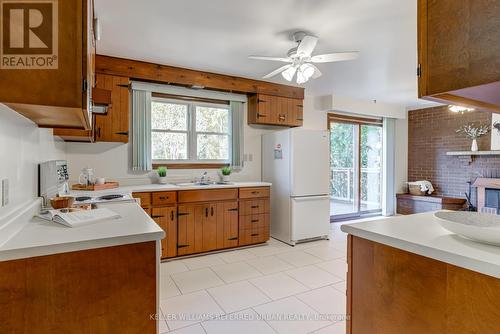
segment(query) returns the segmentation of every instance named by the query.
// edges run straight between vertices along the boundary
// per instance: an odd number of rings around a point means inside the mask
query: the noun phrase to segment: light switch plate
[[[7,179],[3,179],[1,183],[2,196],[2,200],[1,202],[2,206],[4,206],[8,205],[9,201],[9,180]]]

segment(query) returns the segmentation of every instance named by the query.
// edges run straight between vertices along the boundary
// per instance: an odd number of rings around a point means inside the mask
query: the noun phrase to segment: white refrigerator
[[[328,238],[330,225],[329,166],[329,136],[327,131],[310,130],[295,128],[262,135],[262,177],[263,181],[272,183],[271,194],[271,215],[270,232],[272,237],[294,246],[298,242],[321,238]]]

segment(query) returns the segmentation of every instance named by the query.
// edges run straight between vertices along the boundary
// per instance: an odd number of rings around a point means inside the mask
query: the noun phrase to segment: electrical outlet
[[[1,187],[2,193],[2,200],[1,202],[2,206],[6,206],[9,202],[9,180],[7,179],[3,179],[1,183],[2,183]]]

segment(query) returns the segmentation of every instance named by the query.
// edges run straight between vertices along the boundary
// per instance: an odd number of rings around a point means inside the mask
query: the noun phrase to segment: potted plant
[[[162,166],[157,169],[158,179],[158,183],[162,184],[166,184],[167,182],[167,167]]]
[[[230,167],[226,166],[221,169],[222,179],[222,181],[227,183],[228,182],[230,181],[230,174],[232,173],[232,169]]]
[[[461,126],[460,128],[455,131],[458,133],[462,133],[467,137],[472,140],[471,151],[478,151],[477,139],[482,136],[488,133],[492,126],[488,125],[480,125],[477,127],[472,123],[473,124],[469,124]]]

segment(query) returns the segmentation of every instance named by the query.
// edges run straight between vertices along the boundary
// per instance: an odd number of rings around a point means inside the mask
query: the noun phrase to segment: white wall
[[[9,178],[10,198],[9,204],[5,207],[0,207],[0,223],[3,217],[20,206],[32,200],[37,196],[38,188],[38,163],[44,161],[56,159],[65,159],[65,143],[52,137],[52,129],[39,129],[34,123],[8,108],[0,103],[0,179]]]

